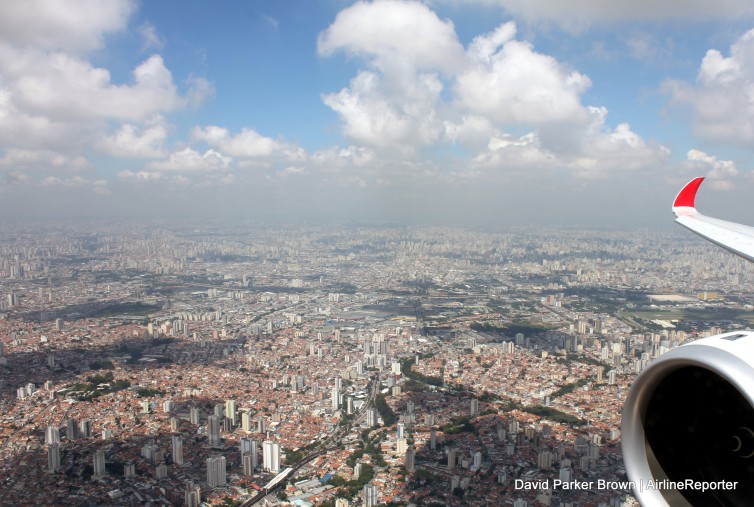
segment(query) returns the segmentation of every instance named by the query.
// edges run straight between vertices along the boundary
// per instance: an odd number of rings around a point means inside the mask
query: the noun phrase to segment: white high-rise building
[[[377,491],[377,486],[372,484],[368,484],[364,486],[363,492],[364,502],[364,507],[376,507],[379,502]]]
[[[263,443],[263,466],[264,470],[275,473],[280,471],[280,442],[273,442],[268,440]]]
[[[59,444],[60,442],[60,432],[59,427],[50,425],[46,428],[45,437],[45,443],[48,444],[54,444],[52,443]]]
[[[207,472],[207,482],[209,487],[212,488],[226,485],[226,459],[223,455],[218,457],[211,457],[206,460]]]
[[[201,490],[199,486],[192,481],[187,481],[186,486],[184,502],[185,507],[200,507],[201,503]]]
[[[332,390],[331,397],[332,410],[337,410],[340,406],[340,392],[338,387],[334,387]]]
[[[252,430],[252,418],[249,412],[243,412],[242,415],[241,419],[242,425],[242,430],[246,432],[251,432]]]
[[[230,420],[232,426],[236,426],[236,404],[235,400],[226,400],[225,413],[226,417]]]
[[[208,442],[211,447],[219,446],[221,442],[220,437],[220,419],[217,415],[208,416],[207,428],[208,438]]]
[[[174,464],[180,465],[184,464],[183,450],[182,437],[175,434],[172,438],[172,459]]]
[[[366,422],[367,426],[372,427],[378,426],[377,425],[377,410],[373,408],[368,408],[366,414]]]

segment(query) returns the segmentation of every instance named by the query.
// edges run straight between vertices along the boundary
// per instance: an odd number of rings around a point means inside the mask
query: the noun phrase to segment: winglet
[[[676,212],[678,207],[690,208],[695,211],[695,197],[699,187],[704,179],[704,177],[697,177],[692,180],[683,187],[676,197],[673,204],[673,211]]]

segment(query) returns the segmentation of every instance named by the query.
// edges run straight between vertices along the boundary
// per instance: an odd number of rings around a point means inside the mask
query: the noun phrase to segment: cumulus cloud
[[[733,161],[727,160],[719,160],[714,156],[697,149],[692,149],[687,152],[687,159],[683,166],[686,171],[697,176],[701,174],[706,176],[708,182],[712,188],[720,190],[731,190],[734,186],[734,179],[738,175],[738,171]]]
[[[100,149],[116,157],[131,158],[158,158],[164,156],[164,150],[163,146],[168,134],[168,128],[163,119],[159,118],[156,124],[146,127],[130,124],[124,124],[114,133],[103,138],[100,144]]]
[[[754,5],[748,0],[721,0],[714,2],[707,0],[685,0],[680,9],[677,0],[641,0],[608,2],[601,0],[573,0],[566,2],[559,0],[473,0],[474,3],[500,7],[512,14],[534,22],[552,22],[572,31],[582,30],[595,23],[630,21],[669,20],[704,20],[712,18],[725,18],[734,19],[744,16],[754,15]],[[459,0],[445,0],[455,4]]]
[[[429,74],[417,74],[412,82],[399,90],[391,81],[391,77],[368,71],[362,71],[352,79],[348,88],[344,88],[340,92],[323,96],[324,103],[338,113],[343,123],[343,131],[346,136],[359,142],[376,147],[413,149],[414,146],[424,146],[434,143],[442,137],[442,123],[436,112],[439,103],[442,85],[435,75]]]
[[[569,121],[580,122],[587,118],[586,111],[580,101],[580,95],[590,87],[591,82],[587,76],[567,68],[552,57],[534,51],[531,44],[514,40],[515,24],[506,23],[491,33],[477,37],[469,48],[470,65],[458,78],[456,84],[457,97],[464,108],[477,114],[484,114],[497,123],[517,123],[536,124]]]
[[[299,148],[284,142],[263,136],[249,128],[242,129],[238,134],[232,136],[229,130],[218,126],[207,126],[203,128],[195,127],[192,132],[193,139],[206,142],[210,146],[219,150],[224,153],[234,157],[249,158],[270,157],[276,155],[289,156],[295,158],[300,156]]]
[[[338,147],[333,147],[318,151],[312,154],[310,158],[311,163],[316,167],[327,172],[336,172],[344,169],[355,168],[363,168],[373,163],[376,159],[376,155],[374,151],[368,148],[359,146],[349,146],[344,148]]]
[[[471,163],[472,171],[482,168],[567,168],[580,177],[596,177],[608,170],[631,170],[667,161],[668,149],[654,143],[646,142],[625,123],[611,129],[605,122],[607,109],[583,104],[582,97],[592,84],[589,77],[545,54],[536,51],[531,43],[516,39],[516,24],[507,21],[488,33],[477,36],[465,49],[461,47],[452,24],[441,20],[422,3],[386,0],[370,3],[358,3],[341,11],[333,23],[319,38],[319,55],[327,56],[337,51],[359,57],[366,68],[360,69],[347,86],[338,92],[322,95],[323,102],[339,115],[344,135],[356,143],[378,150],[383,157],[391,153],[414,154],[417,147],[430,147],[448,143],[458,143],[476,153]],[[417,33],[445,50],[432,53],[449,55],[449,59],[441,62],[426,53],[423,43],[406,42],[417,38]],[[380,29],[370,30],[367,25],[376,19]],[[404,45],[410,48],[406,54],[397,54]],[[514,136],[509,133],[522,131],[530,134]]]
[[[492,137],[486,150],[474,157],[471,168],[502,168],[519,171],[569,169],[577,177],[589,179],[602,178],[612,171],[629,171],[648,170],[669,160],[670,152],[666,147],[656,143],[647,143],[624,122],[613,129],[609,128],[605,122],[607,111],[603,108],[593,108],[588,109],[591,118],[589,125],[578,133],[579,144],[566,151],[560,151],[546,144],[538,133],[532,132],[517,138],[505,133]]]
[[[694,114],[694,129],[697,134],[707,139],[738,144],[750,148],[754,139],[754,103],[752,90],[754,89],[754,30],[750,30],[739,38],[730,48],[730,56],[726,57],[720,51],[713,49],[708,50],[700,65],[695,84],[676,80],[669,80],[664,83],[664,88],[674,104],[690,106]]]
[[[5,167],[12,168],[18,170],[60,170],[74,172],[88,168],[90,165],[86,159],[82,156],[77,156],[73,157],[48,150],[35,150],[11,148],[7,150],[2,158],[0,158],[0,168]]]
[[[188,100],[179,94],[170,72],[165,66],[161,56],[153,55],[133,69],[133,84],[117,84],[112,82],[110,74],[106,69],[92,66],[88,61],[73,55],[58,53],[25,52],[16,54],[0,63],[0,71],[6,79],[10,91],[18,108],[54,120],[73,120],[111,118],[125,120],[144,120],[157,113],[172,111],[185,106]]]
[[[0,43],[6,43],[16,46],[27,46],[49,50],[85,51],[102,47],[105,34],[125,30],[129,19],[137,4],[131,0],[78,0],[74,2],[61,2],[54,0],[25,0],[20,2],[4,2],[0,24]]]
[[[421,3],[392,0],[383,0],[370,3],[359,2],[341,11],[329,28],[319,35],[317,46],[320,56],[328,56],[338,51],[367,58],[371,63],[386,73],[397,68],[422,69],[437,69],[450,73],[456,71],[463,63],[463,48],[457,38],[453,23],[448,20],[442,20],[431,10]]]
[[[148,169],[159,171],[192,172],[215,172],[227,170],[233,159],[212,149],[207,150],[202,154],[190,148],[185,149],[172,153],[164,160],[152,162],[147,165]]]

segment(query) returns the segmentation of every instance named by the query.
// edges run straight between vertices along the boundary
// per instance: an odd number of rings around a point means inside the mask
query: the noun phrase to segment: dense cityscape
[[[552,229],[459,230],[449,228],[335,224],[325,226],[239,223],[49,222],[7,222],[0,230],[0,478],[0,503],[7,505],[121,505],[484,506],[638,506],[627,486],[620,445],[621,407],[633,379],[656,357],[688,341],[719,332],[747,327],[754,317],[751,304],[754,275],[744,261],[679,231]]]

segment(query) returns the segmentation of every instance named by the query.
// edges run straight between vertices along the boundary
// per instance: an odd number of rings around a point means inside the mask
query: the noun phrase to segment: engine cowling
[[[653,361],[637,378],[630,390],[623,409],[622,444],[625,465],[629,480],[635,484],[635,496],[645,507],[666,506],[754,506],[754,332],[742,331],[709,337],[677,347]]]

